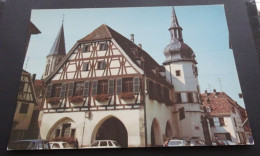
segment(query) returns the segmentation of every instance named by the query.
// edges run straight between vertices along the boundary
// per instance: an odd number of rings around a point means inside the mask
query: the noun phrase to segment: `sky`
[[[124,36],[130,39],[130,34],[135,34],[135,44],[141,43],[144,50],[150,54],[160,65],[165,61],[165,57],[163,53],[164,49],[170,42],[170,34],[169,30],[171,19],[171,13],[172,7],[152,7],[118,8],[104,8],[72,9],[32,10],[31,20],[41,32],[41,34],[33,35],[31,37],[26,58],[24,62],[24,69],[32,73],[37,73],[36,79],[40,79],[44,71],[46,62],[46,58],[51,48],[61,26],[64,17],[64,25],[66,52],[68,52],[78,40],[84,37],[102,24],[106,24]],[[199,77],[201,92],[207,91],[212,92],[214,88],[218,91],[224,91],[240,105],[244,108],[244,101],[237,96],[241,91],[234,59],[233,52],[229,47],[229,37],[226,19],[223,5],[206,5],[202,6],[176,6],[175,9],[180,26],[183,28],[183,36],[184,42],[192,48],[195,54],[198,63]]]

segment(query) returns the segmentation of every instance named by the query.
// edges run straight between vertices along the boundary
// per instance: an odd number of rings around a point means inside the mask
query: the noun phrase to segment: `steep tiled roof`
[[[144,71],[147,77],[154,78],[156,77],[156,74],[151,70],[157,68],[161,71],[164,71],[161,69],[165,67],[164,66],[160,66],[150,55],[131,41],[125,37],[108,26],[104,24],[103,24],[85,37],[78,41],[80,42],[91,41],[100,40],[104,40],[113,38],[120,46],[126,53],[136,65],[140,67],[141,66],[137,63],[137,59],[138,59],[131,51],[131,49],[136,48],[138,52],[138,57],[143,59],[144,60],[143,67],[141,67]],[[165,85],[170,85],[163,77],[159,76],[156,80],[161,83]]]
[[[202,99],[202,102],[203,106],[210,107],[211,109],[211,110],[210,114],[214,116],[215,115],[230,115],[231,113],[231,109],[234,105],[236,108],[237,104],[236,101],[235,101],[229,97],[226,93],[222,92],[217,92],[215,93],[206,93],[201,95]]]

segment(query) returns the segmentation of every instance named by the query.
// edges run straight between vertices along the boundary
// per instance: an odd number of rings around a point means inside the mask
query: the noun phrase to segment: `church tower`
[[[53,72],[53,71],[66,54],[65,45],[64,33],[63,22],[62,25],[58,34],[48,55],[47,56],[45,71],[43,75],[43,78],[47,77],[49,74]]]
[[[201,118],[203,114],[203,108],[200,101],[199,97],[200,93],[199,88],[197,65],[197,61],[195,59],[195,55],[192,49],[188,45],[183,42],[182,29],[179,24],[174,8],[172,10],[171,25],[169,29],[171,35],[171,39],[170,44],[166,46],[164,50],[164,54],[166,57],[166,59],[163,64],[164,64],[166,71],[166,78],[168,82],[174,85],[175,91],[175,95],[176,103],[175,105],[176,109],[176,113],[178,113],[179,129],[180,134],[179,134],[181,138],[194,139],[204,139],[204,136],[202,127]]]

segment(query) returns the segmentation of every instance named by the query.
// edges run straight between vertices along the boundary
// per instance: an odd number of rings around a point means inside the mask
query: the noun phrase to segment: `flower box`
[[[69,102],[70,102],[74,104],[81,104],[84,100],[82,96],[71,96],[73,97],[69,97]]]
[[[101,95],[96,95],[95,94],[94,99],[100,102],[104,102],[109,100],[110,99],[110,95],[106,94],[99,94]]]
[[[60,103],[60,101],[59,97],[53,97],[48,99],[47,98],[47,103],[52,104],[50,105],[55,105]]]
[[[128,93],[120,93],[119,97],[124,100],[131,100],[135,98],[135,94],[131,92],[126,92]]]

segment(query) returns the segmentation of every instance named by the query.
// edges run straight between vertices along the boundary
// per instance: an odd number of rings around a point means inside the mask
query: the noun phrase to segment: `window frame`
[[[105,42],[101,43],[99,45],[99,50],[102,51],[108,50],[108,44]]]
[[[98,80],[97,87],[97,95],[104,94],[108,94],[108,80]]]
[[[185,114],[185,110],[183,106],[182,108],[179,108],[179,120],[182,120],[186,118]]]
[[[57,84],[52,84],[51,93],[50,97],[60,97],[61,92],[62,88],[62,83],[55,83]]]
[[[74,96],[83,96],[83,94],[85,86],[84,81],[79,81],[81,82],[74,82],[73,95]]]
[[[181,76],[181,70],[176,70],[175,73],[177,77]]]
[[[131,78],[122,78],[122,93],[133,92],[134,90],[134,85],[133,87],[134,84],[132,76]]]
[[[82,69],[82,71],[89,71],[89,62],[83,62]]]

